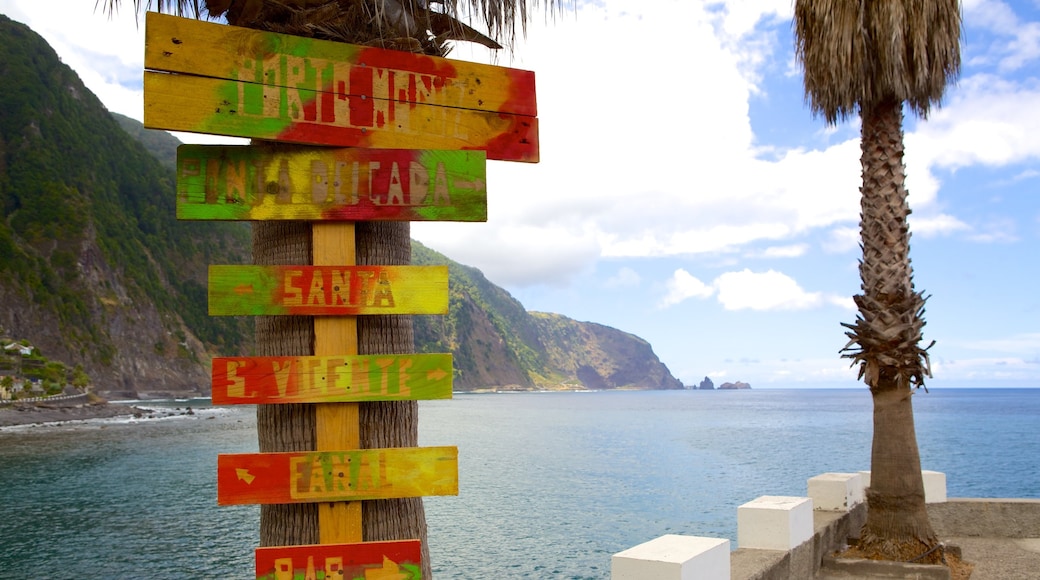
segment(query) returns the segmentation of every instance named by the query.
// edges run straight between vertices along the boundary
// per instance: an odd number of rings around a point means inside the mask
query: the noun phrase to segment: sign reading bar
[[[177,219],[210,220],[294,220],[486,221],[486,157],[483,151],[464,151],[286,147],[180,145],[177,151]]]
[[[240,404],[315,403],[447,399],[452,397],[452,356],[448,354],[400,354],[396,355],[370,355],[307,357],[256,357],[214,358],[212,362],[212,402],[217,405]]]
[[[448,270],[446,266],[271,266],[215,265],[209,267],[209,315],[281,315],[338,316],[404,314],[446,314],[448,309]]]
[[[412,53],[274,33],[149,12],[146,16],[145,69],[254,83],[249,97],[268,98],[308,112],[297,95],[329,88],[344,96],[417,104],[537,117],[535,78],[534,72]],[[316,107],[330,106],[325,102],[319,102]],[[315,116],[325,112],[315,110]]]
[[[344,544],[336,544],[266,547],[256,548],[256,580],[291,580],[324,578],[328,580],[421,580],[421,540],[403,540]]]
[[[417,447],[409,448],[367,449],[329,451],[240,454],[218,454],[217,497],[219,505],[249,504],[279,504],[369,500],[458,494],[457,447]]]

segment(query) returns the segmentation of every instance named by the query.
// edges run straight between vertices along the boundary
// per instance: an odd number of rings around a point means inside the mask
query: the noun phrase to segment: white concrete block
[[[922,470],[925,493],[925,503],[946,503],[947,499],[947,490],[945,473],[934,471]]]
[[[791,550],[813,537],[813,499],[805,497],[773,496],[762,496],[738,507],[738,547],[777,550]]]
[[[865,490],[860,473],[825,473],[808,479],[808,496],[812,498],[815,510],[834,511],[847,511],[865,500]]]
[[[611,580],[730,580],[730,540],[724,539],[668,534],[613,555],[611,561]]]
[[[922,475],[924,483],[926,503],[945,503],[947,500],[947,492],[946,477],[944,473],[935,471],[922,470]],[[863,484],[864,488],[870,487],[870,471],[860,471],[859,473],[863,478]]]

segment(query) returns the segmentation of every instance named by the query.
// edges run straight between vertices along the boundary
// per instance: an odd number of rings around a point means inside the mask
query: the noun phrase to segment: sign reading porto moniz
[[[177,218],[191,220],[335,220],[358,221],[382,220],[405,221],[486,221],[486,157],[484,151],[465,151],[292,147],[180,145],[177,151]]]
[[[533,72],[415,54],[279,34],[149,13],[146,21],[145,126],[150,128],[216,134],[304,144],[382,148],[401,148],[485,150],[489,159],[538,162],[538,128]]]

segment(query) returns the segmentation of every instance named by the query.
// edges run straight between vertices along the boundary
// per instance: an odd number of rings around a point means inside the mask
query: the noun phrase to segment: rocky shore
[[[130,405],[101,402],[81,402],[74,404],[48,403],[44,402],[34,403],[14,403],[0,407],[0,428],[13,426],[121,417],[151,418],[159,415],[154,410],[141,408]]]

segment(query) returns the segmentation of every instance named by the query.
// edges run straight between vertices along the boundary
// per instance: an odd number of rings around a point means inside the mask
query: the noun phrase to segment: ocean
[[[443,579],[534,578],[609,579],[610,555],[669,532],[736,539],[736,508],[761,495],[806,495],[806,479],[823,472],[869,470],[872,402],[865,389],[457,394],[453,400],[421,402],[420,444],[458,446],[460,495],[425,499],[434,576]],[[194,415],[152,420],[94,421],[76,425],[0,429],[0,579],[48,578],[179,579],[250,578],[258,535],[257,506],[216,506],[216,454],[257,451],[253,408],[220,408],[193,401]],[[1040,497],[1040,389],[934,389],[913,397],[923,468],[947,473],[949,497]]]

